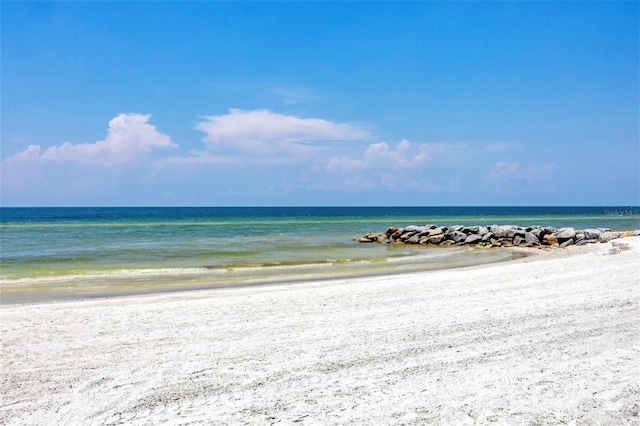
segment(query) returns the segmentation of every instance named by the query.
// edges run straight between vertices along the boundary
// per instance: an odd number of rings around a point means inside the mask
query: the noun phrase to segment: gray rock
[[[455,242],[455,243],[464,242],[467,237],[468,236],[464,233],[460,231],[456,230],[452,231],[451,230],[448,234],[449,238]]]
[[[485,233],[484,233],[482,237],[482,241],[485,242],[491,240],[494,236],[495,235],[491,232],[489,231]]]
[[[482,241],[482,236],[477,234],[469,234],[464,241],[465,244],[476,244]]]
[[[632,235],[635,236],[640,236],[640,230],[637,230],[633,231]]]
[[[444,234],[444,229],[441,227],[435,227],[437,228],[430,229],[428,234],[430,237],[432,236]]]
[[[445,235],[441,233],[442,234],[439,234],[428,237],[428,242],[432,244],[438,244],[442,243],[445,239]]]
[[[513,239],[513,244],[514,246],[518,246],[522,244],[522,243],[526,243],[525,236],[515,235]]]
[[[420,236],[419,233],[416,233],[408,239],[405,241],[409,244],[418,244],[420,240]]]
[[[599,235],[603,232],[597,229],[586,229],[583,231],[585,239],[598,239]]]
[[[469,227],[465,226],[461,231],[465,233],[466,234],[478,234],[479,232],[479,226],[473,226]]]
[[[423,227],[411,225],[412,226],[407,226],[405,229],[406,232],[422,232],[426,230],[425,227]]]
[[[569,239],[574,239],[576,234],[576,232],[574,228],[563,228],[559,230],[558,231],[556,235],[557,239],[562,242]]]
[[[507,238],[509,229],[513,228],[515,226],[511,225],[500,226],[498,225],[493,225],[489,227],[489,231],[493,233],[496,237],[497,238]]]
[[[399,239],[403,241],[405,241],[412,237],[412,236],[417,233],[413,231],[406,231],[400,235]]]
[[[586,245],[588,242],[588,240],[584,239],[578,239],[580,240],[576,240],[575,245],[578,246]]]
[[[538,237],[532,232],[525,232],[525,241],[528,246],[536,246],[540,245],[540,241]]]
[[[520,227],[512,227],[507,230],[507,238],[515,238],[515,236],[519,236],[524,237],[525,233],[524,229]]]
[[[562,248],[563,248],[574,244],[574,240],[572,239],[567,239],[558,246]]]
[[[619,232],[606,231],[604,232],[603,232],[599,235],[598,240],[599,242],[604,243],[620,237],[621,233]]]
[[[541,228],[535,228],[530,231],[530,232],[533,236],[534,235],[540,242],[544,234],[544,230]]]

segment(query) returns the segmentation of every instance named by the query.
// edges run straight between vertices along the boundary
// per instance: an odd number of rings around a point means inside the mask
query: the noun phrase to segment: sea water
[[[440,248],[378,244],[358,244],[357,239],[368,232],[381,232],[392,226],[436,224],[441,225],[477,225],[506,224],[585,228],[605,227],[617,230],[640,229],[640,208],[635,207],[177,207],[88,207],[84,208],[0,208],[0,302],[7,303],[63,299],[255,284],[293,282],[304,280],[456,267],[509,259],[512,253],[504,250],[480,250],[467,247]]]

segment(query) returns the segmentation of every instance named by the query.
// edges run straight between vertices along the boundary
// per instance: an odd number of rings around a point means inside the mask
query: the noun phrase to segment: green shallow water
[[[571,226],[576,228],[605,227],[620,230],[640,228],[640,209],[633,207],[343,207],[254,208],[128,208],[0,208],[0,299],[2,303],[128,293],[302,280],[452,267],[504,260],[505,256],[498,251],[483,251],[464,249],[436,249],[378,244],[359,244],[354,240],[371,231],[382,231],[391,226],[435,224],[501,224]]]

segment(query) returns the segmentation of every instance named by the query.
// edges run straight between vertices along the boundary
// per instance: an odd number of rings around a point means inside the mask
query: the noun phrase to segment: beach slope
[[[458,269],[330,281],[188,292],[96,300],[0,307],[2,354],[0,423],[8,425],[84,424],[295,424],[638,424],[640,405],[640,310],[640,237],[630,237],[603,244],[552,250],[508,262]]]

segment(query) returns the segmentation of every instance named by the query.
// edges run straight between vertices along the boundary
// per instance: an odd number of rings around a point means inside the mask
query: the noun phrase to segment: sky
[[[17,2],[1,1],[1,142],[0,202],[2,206],[274,206],[316,205],[415,206],[640,205],[640,2],[108,2]]]

